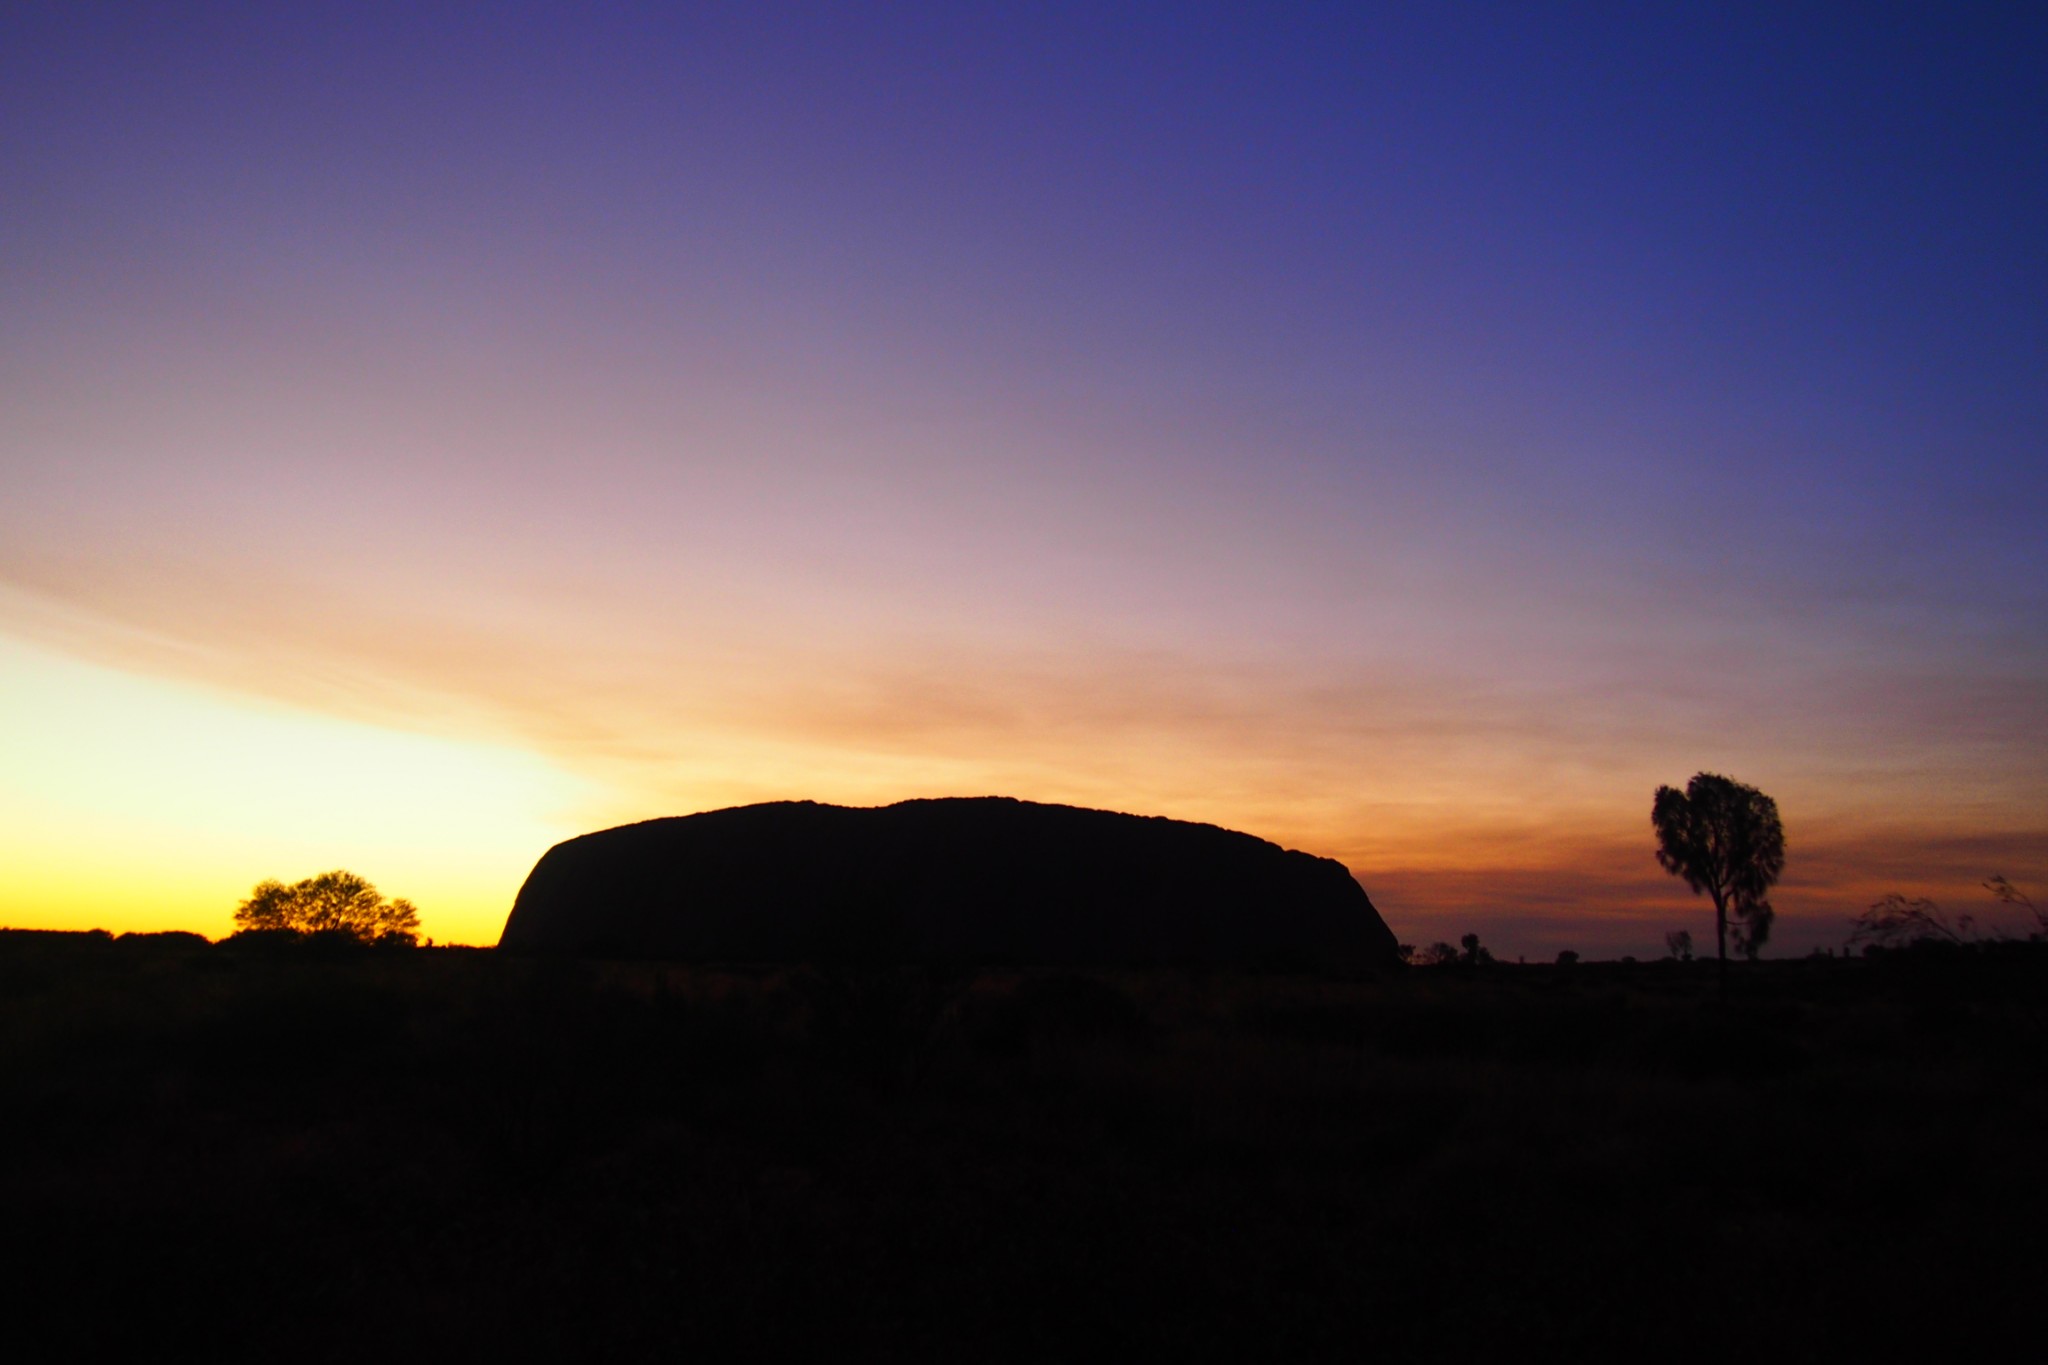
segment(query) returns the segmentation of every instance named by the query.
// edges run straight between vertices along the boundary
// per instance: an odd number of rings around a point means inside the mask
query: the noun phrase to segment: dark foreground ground
[[[467,949],[345,953],[0,933],[0,1198],[10,1359],[179,1353],[256,1360],[818,1358],[1062,1360],[1111,1353],[1186,1359],[1507,1359],[1570,1348],[1604,1359],[1841,1359],[1922,1349],[1952,1359],[2039,1358],[2048,1266],[2048,962],[2038,956],[1775,964],[1740,970],[1732,999],[1715,999],[1710,968],[1663,964],[1421,971],[1370,981],[1185,975],[565,967]]]

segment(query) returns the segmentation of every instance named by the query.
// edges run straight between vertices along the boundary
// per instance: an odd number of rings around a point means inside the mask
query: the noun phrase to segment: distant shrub
[[[1574,950],[1566,949],[1560,951],[1556,957],[1556,965],[1562,967],[1570,967],[1576,965],[1580,960],[1580,954]]]

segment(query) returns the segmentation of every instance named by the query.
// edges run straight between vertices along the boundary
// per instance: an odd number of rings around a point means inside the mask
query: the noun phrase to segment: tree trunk
[[[1727,919],[1727,902],[1725,894],[1716,889],[1713,896],[1716,914],[1717,950],[1717,984],[1719,996],[1725,998],[1727,992],[1727,957],[1726,953]]]

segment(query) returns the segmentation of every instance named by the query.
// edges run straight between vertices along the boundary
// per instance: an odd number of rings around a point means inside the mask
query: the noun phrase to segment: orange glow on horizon
[[[482,676],[460,652],[393,650],[258,652],[228,635],[210,650],[170,649],[70,614],[66,646],[87,645],[119,668],[0,638],[9,767],[0,923],[37,927],[186,928],[218,936],[251,884],[344,866],[422,907],[426,933],[442,941],[493,943],[523,875],[551,842],[609,824],[781,798],[873,806],[913,797],[995,794],[1189,819],[1242,830],[1349,865],[1402,940],[1427,942],[1472,930],[1507,952],[1654,952],[1666,927],[1698,926],[1701,906],[1651,861],[1649,793],[1704,766],[1729,768],[1779,797],[1792,852],[1780,896],[1780,951],[1839,944],[1848,917],[1887,890],[1929,894],[1970,909],[1985,875],[2039,878],[2039,833],[1997,823],[2002,804],[1956,801],[1942,820],[1914,806],[1929,790],[1829,770],[1825,756],[1687,764],[1678,744],[1643,723],[1637,747],[1560,730],[1548,698],[1469,692],[1448,700],[1424,681],[1330,684],[1252,665],[1206,670],[1155,654],[1091,659],[949,654],[925,667],[842,655],[820,682],[695,680],[658,650],[638,662],[602,652]],[[1600,718],[1625,738],[1634,724],[1625,713]],[[63,634],[17,610],[46,639]]]

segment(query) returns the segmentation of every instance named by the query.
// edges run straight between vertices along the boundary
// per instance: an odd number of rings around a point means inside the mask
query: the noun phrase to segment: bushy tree
[[[403,899],[385,899],[369,881],[351,872],[336,869],[288,886],[274,879],[260,882],[233,915],[240,930],[282,930],[300,933],[343,932],[364,942],[415,943],[420,922],[415,906]]]
[[[1693,955],[1693,946],[1692,937],[1689,931],[1681,929],[1667,932],[1664,936],[1669,956],[1681,962],[1690,962]]]
[[[1753,959],[1766,940],[1775,914],[1764,894],[1782,874],[1785,853],[1783,832],[1775,802],[1755,788],[1704,771],[1692,777],[1684,791],[1659,786],[1653,802],[1652,821],[1658,840],[1657,860],[1666,871],[1683,878],[1695,893],[1708,893],[1715,907],[1718,962],[1725,974],[1730,916],[1737,920],[1738,948]]]

